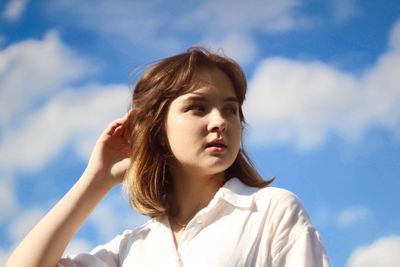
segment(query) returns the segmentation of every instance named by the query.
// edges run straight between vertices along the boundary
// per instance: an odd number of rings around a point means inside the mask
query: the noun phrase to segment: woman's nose
[[[208,131],[213,132],[225,132],[227,127],[226,119],[224,117],[222,113],[218,110],[213,110],[210,114],[210,118],[208,126]]]

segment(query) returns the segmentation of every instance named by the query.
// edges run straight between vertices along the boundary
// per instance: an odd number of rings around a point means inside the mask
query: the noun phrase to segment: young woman
[[[328,259],[318,234],[299,200],[290,192],[269,186],[272,180],[264,181],[251,164],[241,145],[244,117],[241,108],[246,94],[246,79],[239,65],[232,60],[200,48],[192,48],[188,52],[164,59],[153,65],[136,84],[131,110],[126,116],[111,123],[97,141],[87,167],[82,176],[71,189],[25,238],[10,257],[7,266],[167,266],[302,266],[306,267],[329,266]],[[131,204],[139,212],[151,218],[147,223],[131,231],[126,231],[107,244],[95,248],[91,253],[61,258],[66,246],[80,226],[103,197],[116,185],[123,182]]]

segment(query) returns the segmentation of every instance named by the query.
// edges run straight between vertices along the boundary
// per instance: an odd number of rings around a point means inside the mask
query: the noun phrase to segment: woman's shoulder
[[[137,240],[141,239],[145,239],[147,235],[151,229],[153,224],[154,224],[154,219],[149,219],[148,221],[141,225],[131,229],[127,229],[123,231],[106,244],[100,246],[96,249],[101,249],[105,247],[110,248],[112,249],[110,250],[120,250],[124,248],[124,247],[128,247],[134,242]]]
[[[261,210],[268,211],[272,213],[276,216],[278,214],[286,214],[290,213],[297,214],[301,214],[307,218],[309,217],[301,201],[297,195],[289,190],[277,187],[269,186],[268,187],[262,188],[256,191],[254,195],[254,201],[257,207]]]
[[[121,258],[125,258],[129,253],[130,248],[133,243],[138,240],[145,238],[150,229],[152,224],[152,220],[148,220],[147,222],[137,227],[130,230],[126,230],[116,236],[110,241],[104,244],[98,246],[88,253],[82,253],[75,255],[68,255],[59,260],[59,266],[119,266],[118,262],[119,262]]]
[[[238,178],[234,177],[227,182],[224,187],[230,191],[235,193],[237,196],[250,197],[258,204],[261,204],[272,205],[270,204],[287,206],[288,205],[301,205],[301,202],[296,194],[288,190],[281,188],[272,186],[268,186],[263,188],[254,187],[247,185]]]
[[[277,187],[270,186],[259,189],[256,193],[256,198],[270,201],[278,203],[285,202],[300,202],[298,196],[294,193],[286,189]]]
[[[255,202],[258,210],[262,210],[267,213],[268,213],[268,217],[282,225],[292,225],[292,226],[296,224],[301,225],[307,228],[313,228],[309,215],[303,204],[297,195],[290,191],[282,188],[274,187],[266,187],[258,190],[255,196]]]
[[[243,183],[239,178],[233,178],[227,183],[225,187],[231,191],[235,193],[238,198],[243,197],[250,201],[254,203],[259,211],[263,210],[265,212],[277,214],[278,213],[283,213],[300,212],[305,215],[308,216],[298,196],[294,193],[288,190],[281,188],[272,186],[268,186],[263,188],[252,187]]]

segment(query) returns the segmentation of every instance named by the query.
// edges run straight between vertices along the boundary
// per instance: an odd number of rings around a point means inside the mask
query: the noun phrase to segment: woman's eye
[[[233,107],[228,107],[227,106],[226,111],[228,114],[236,115],[237,113],[237,108]]]
[[[188,109],[188,110],[196,112],[204,112],[206,111],[206,107],[201,105],[192,105],[194,106],[190,106]]]

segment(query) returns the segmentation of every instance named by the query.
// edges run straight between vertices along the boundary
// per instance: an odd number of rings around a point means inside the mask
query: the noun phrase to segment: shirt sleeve
[[[275,218],[276,220],[272,251],[272,256],[273,266],[298,267],[330,267],[330,265],[327,254],[318,232],[312,224],[306,211],[303,206],[295,195],[288,192],[286,196],[277,204]]]
[[[71,256],[67,256],[60,259],[58,263],[57,267],[117,267],[120,265],[120,261],[121,245],[125,240],[126,234],[124,233],[123,235],[119,235],[107,244],[98,246],[89,253],[83,253]]]
[[[110,265],[105,262],[108,260],[102,261],[104,260],[100,258],[95,255],[87,253],[83,253],[73,256],[68,256],[63,258],[58,262],[57,267],[113,267],[117,267],[118,266],[114,264]]]

